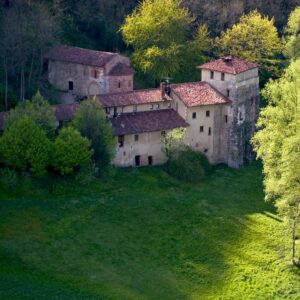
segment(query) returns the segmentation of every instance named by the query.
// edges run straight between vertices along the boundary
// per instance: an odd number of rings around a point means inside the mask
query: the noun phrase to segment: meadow
[[[239,170],[219,166],[212,175],[196,185],[180,182],[170,177],[160,168],[129,169],[117,170],[110,180],[96,180],[87,185],[70,181],[50,183],[32,182],[16,188],[1,188],[0,200],[0,299],[165,299],[300,299],[300,271],[289,263],[288,236],[284,229],[284,224],[272,205],[264,202],[261,167],[258,163]]]

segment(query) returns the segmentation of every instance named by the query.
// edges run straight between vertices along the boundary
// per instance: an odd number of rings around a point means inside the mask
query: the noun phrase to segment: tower
[[[257,64],[229,57],[225,57],[205,64],[200,66],[202,79],[210,84],[232,101],[228,108],[228,126],[223,130],[222,134],[227,140],[226,144],[227,150],[226,161],[229,166],[237,168],[254,159],[254,155],[252,151],[251,142],[251,138],[255,130],[255,125],[257,120],[259,107],[259,77]]]

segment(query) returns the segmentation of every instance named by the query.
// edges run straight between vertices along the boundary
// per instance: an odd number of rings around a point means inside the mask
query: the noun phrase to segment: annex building
[[[257,64],[230,57],[222,58],[199,66],[199,81],[177,84],[170,84],[162,83],[160,88],[141,90],[134,90],[134,72],[130,64],[129,58],[116,53],[103,52],[67,46],[57,46],[49,51],[46,57],[49,82],[66,95],[61,99],[62,103],[54,107],[57,119],[62,122],[70,120],[80,105],[79,100],[88,97],[97,96],[112,124],[117,143],[116,153],[113,164],[119,166],[140,166],[162,164],[166,159],[162,150],[161,136],[170,130],[181,127],[186,127],[187,131],[185,143],[194,149],[204,153],[212,163],[224,163],[232,167],[241,167],[244,163],[253,159],[250,140],[255,130],[255,124],[258,116],[259,102],[259,77]]]

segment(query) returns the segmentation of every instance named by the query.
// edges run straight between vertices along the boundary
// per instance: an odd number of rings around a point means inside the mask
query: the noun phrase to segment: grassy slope
[[[158,169],[120,170],[110,183],[96,183],[86,188],[70,187],[68,192],[60,193],[59,185],[54,188],[51,194],[40,188],[32,189],[30,194],[18,198],[4,193],[0,196],[0,299],[218,299],[300,299],[300,273],[289,266],[283,256],[281,222],[273,213],[272,208],[264,203],[261,184],[262,179],[259,166],[251,166],[241,170],[219,169],[206,181],[197,185],[180,184],[170,178]]]

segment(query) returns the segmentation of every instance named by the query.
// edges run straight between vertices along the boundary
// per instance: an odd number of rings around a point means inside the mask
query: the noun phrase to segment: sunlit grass
[[[41,186],[29,189],[22,197],[3,192],[0,201],[1,218],[0,223],[0,298],[7,299],[282,299],[300,299],[300,274],[288,262],[283,224],[272,207],[263,201],[262,177],[259,165],[253,165],[238,171],[220,167],[210,178],[199,184],[183,184],[169,177],[159,168],[132,170],[119,170],[109,182],[98,181],[89,186],[77,186],[73,183],[57,184],[51,188],[51,193]]]

